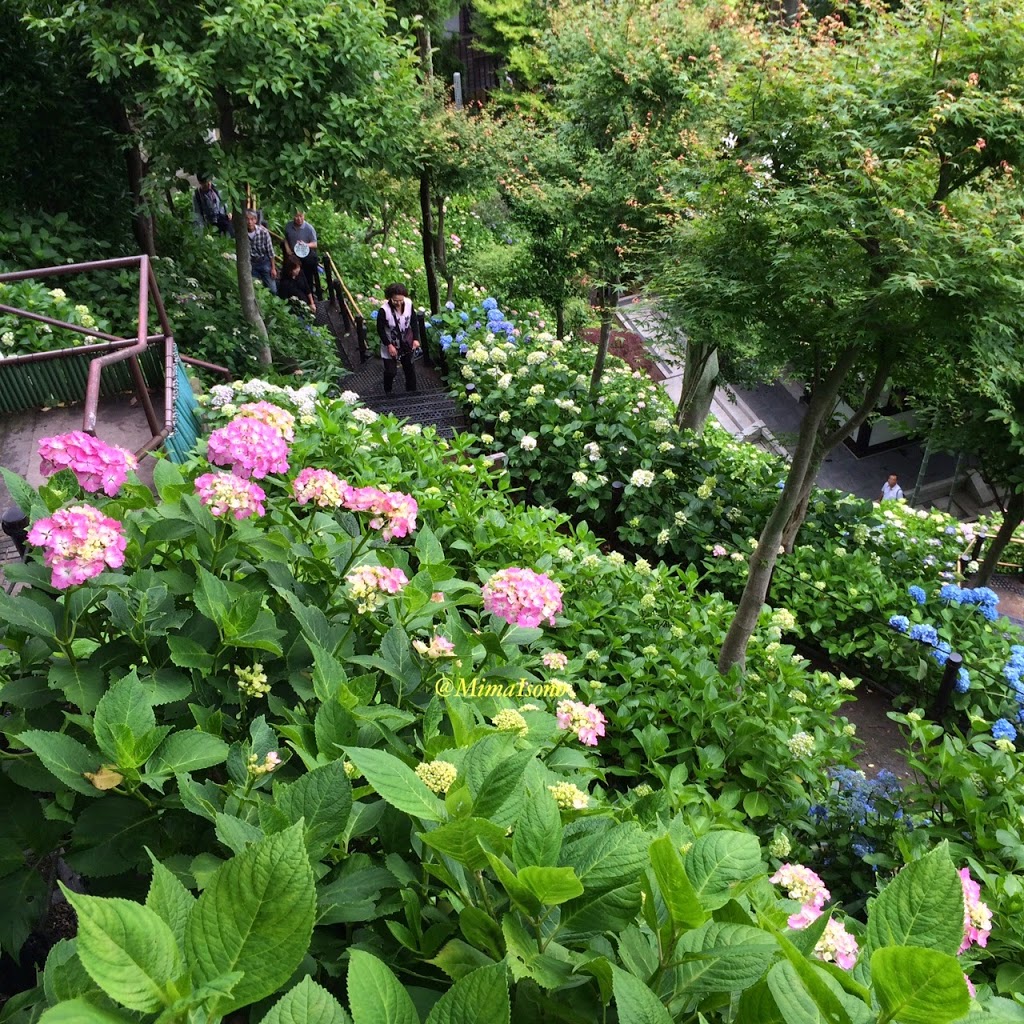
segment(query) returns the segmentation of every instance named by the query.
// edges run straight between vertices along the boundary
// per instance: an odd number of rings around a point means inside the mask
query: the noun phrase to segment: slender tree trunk
[[[560,339],[564,338],[565,332],[565,303],[560,300],[555,303],[556,329],[556,337]]]
[[[615,290],[610,286],[606,285],[601,288],[599,292],[601,305],[600,316],[600,332],[596,355],[590,383],[589,400],[592,404],[596,403],[600,390],[600,386],[610,341],[612,325],[612,309],[609,301]]]
[[[450,273],[447,261],[447,246],[445,222],[445,196],[436,196],[436,207],[437,213],[434,240],[434,246],[437,269],[446,284],[446,302],[452,301],[454,291],[454,276]]]
[[[711,408],[719,366],[716,346],[695,344],[691,339],[687,343],[681,392],[675,419],[679,427],[701,432]]]
[[[237,276],[240,300],[243,317],[256,331],[261,340],[259,351],[259,361],[261,365],[269,366],[273,363],[268,332],[256,297],[251,268],[250,249],[245,211],[237,202],[231,216],[235,234],[235,249],[237,260]]]
[[[422,226],[422,243],[429,303],[432,313],[437,313],[440,307],[435,262],[434,257],[435,251],[430,176],[429,172],[425,167],[420,174],[420,203]]]
[[[124,105],[118,98],[113,103],[113,118],[117,132],[121,135],[124,147],[124,156],[132,210],[132,228],[139,250],[152,258],[156,256],[155,239],[155,221],[146,201],[144,188],[147,166],[135,131]]]
[[[1015,531],[1024,519],[1024,491],[1018,491],[1010,495],[1004,514],[1001,527],[991,542],[977,573],[971,581],[972,586],[977,587],[987,585],[996,569],[1001,556],[1008,545]]]

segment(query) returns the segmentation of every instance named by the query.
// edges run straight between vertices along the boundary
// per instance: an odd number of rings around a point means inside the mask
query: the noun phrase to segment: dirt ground
[[[654,381],[664,380],[664,375],[648,354],[645,340],[640,334],[619,330],[613,330],[608,350],[613,354],[623,359],[634,369],[640,369],[647,373]],[[584,340],[596,346],[599,336],[599,329],[593,328],[580,332]]]

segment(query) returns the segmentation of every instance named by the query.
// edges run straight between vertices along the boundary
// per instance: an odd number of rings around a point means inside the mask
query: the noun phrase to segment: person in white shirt
[[[896,474],[890,474],[882,487],[881,496],[881,501],[890,500],[900,500],[904,498],[904,493],[898,482],[898,478]]]

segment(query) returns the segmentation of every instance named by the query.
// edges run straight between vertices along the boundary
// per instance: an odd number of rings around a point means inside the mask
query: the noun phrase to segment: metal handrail
[[[128,361],[137,397],[145,412],[152,437],[138,451],[139,456],[159,446],[173,432],[175,423],[174,388],[174,338],[149,257],[144,254],[137,256],[48,267],[0,274],[0,283],[100,270],[109,270],[139,267],[138,327],[135,340],[106,335],[22,310],[4,307],[4,311],[21,317],[71,329],[81,333],[105,338],[108,344],[82,346],[12,357],[4,362],[19,364],[39,362],[49,359],[70,359],[87,352],[104,351],[90,361],[83,414],[83,431],[95,435],[102,372],[104,368],[118,362]],[[138,358],[152,342],[164,340],[164,420],[161,428]],[[149,301],[152,296],[162,334],[148,334]]]

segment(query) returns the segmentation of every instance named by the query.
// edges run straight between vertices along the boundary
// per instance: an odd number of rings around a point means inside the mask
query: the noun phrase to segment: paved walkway
[[[717,388],[712,405],[712,412],[721,425],[736,437],[787,457],[794,446],[804,412],[800,399],[802,389],[797,385],[780,381],[750,389],[729,386]],[[892,472],[897,474],[908,498],[914,489],[924,454],[922,445],[909,441],[900,447],[858,458],[846,445],[838,445],[826,459],[818,478],[819,486],[838,489],[865,498],[878,499],[882,483]],[[620,301],[618,315],[626,327],[648,339],[651,351],[665,375],[664,386],[673,400],[677,402],[681,393],[682,359],[671,342],[666,342],[667,327],[664,316],[649,301],[628,297]],[[932,453],[917,504],[939,507],[965,518],[975,518],[979,507],[984,505],[979,496],[958,492],[957,499],[964,507],[949,508],[948,498],[956,459],[944,453]]]

